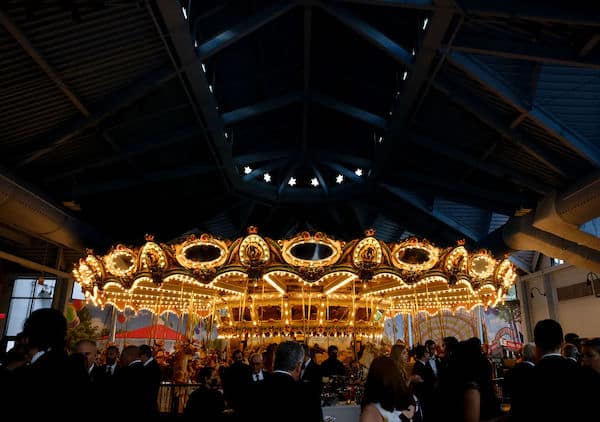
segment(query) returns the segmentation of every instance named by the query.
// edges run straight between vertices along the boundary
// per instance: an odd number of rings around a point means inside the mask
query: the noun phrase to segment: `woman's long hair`
[[[413,401],[407,391],[406,384],[402,379],[399,369],[391,358],[386,356],[378,356],[372,362],[370,366],[365,384],[365,388],[361,408],[363,408],[370,403],[379,403],[382,408],[388,411],[399,410],[406,410]]]

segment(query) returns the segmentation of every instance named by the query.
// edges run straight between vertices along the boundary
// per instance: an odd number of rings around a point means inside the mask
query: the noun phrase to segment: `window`
[[[563,259],[555,258],[551,258],[551,264],[552,266],[556,266],[564,264],[565,261]]]
[[[5,330],[5,336],[10,340],[22,330],[25,321],[32,312],[38,309],[51,307],[53,299],[56,281],[55,279],[31,278],[19,278],[15,280],[10,301],[7,322]]]
[[[74,281],[73,288],[71,299],[74,300],[85,300],[85,295],[82,290],[80,284]]]

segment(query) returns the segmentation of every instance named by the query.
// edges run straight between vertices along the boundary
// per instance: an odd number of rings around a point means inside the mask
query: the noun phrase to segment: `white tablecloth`
[[[324,420],[326,420],[327,416],[331,416],[335,417],[335,422],[356,422],[359,420],[360,412],[360,405],[352,405],[340,404],[335,406],[322,406]]]

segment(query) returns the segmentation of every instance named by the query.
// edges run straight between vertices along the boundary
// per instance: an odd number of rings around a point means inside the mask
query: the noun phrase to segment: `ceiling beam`
[[[69,194],[77,196],[89,196],[97,194],[127,189],[133,187],[154,183],[159,183],[173,179],[179,179],[192,176],[216,172],[219,170],[213,165],[196,165],[194,166],[178,167],[176,170],[169,170],[159,171],[152,173],[143,173],[135,177],[109,181],[109,182],[93,184],[79,184],[75,186]]]
[[[475,59],[467,56],[461,53],[453,52],[446,57],[454,65],[466,73],[472,78],[479,82],[487,89],[499,97],[513,107],[520,113],[527,113],[530,118],[539,125],[551,135],[560,140],[563,144],[577,153],[596,167],[600,167],[600,149],[585,139],[557,121],[549,114],[542,109],[539,105],[532,104],[530,111],[522,100],[514,93],[511,87],[502,80],[491,70]]]
[[[25,51],[39,66],[79,111],[83,116],[87,118],[91,116],[91,112],[86,107],[81,100],[63,80],[53,67],[48,62],[43,56],[32,44],[22,31],[18,27],[5,12],[0,9],[0,22],[4,27],[15,39]]]
[[[394,108],[390,123],[390,131],[391,139],[395,140],[400,134],[415,105],[415,103],[431,71],[432,66],[454,16],[455,10],[453,1],[449,0],[435,0],[435,12],[428,20],[428,24],[425,30],[426,31],[420,48],[415,57],[413,67],[403,84],[401,94]]]
[[[460,0],[459,3],[465,14],[486,17],[496,17],[505,18],[513,21],[518,19],[535,21],[545,23],[557,23],[573,25],[590,26],[600,26],[600,16],[595,2],[579,1],[568,6],[562,2],[525,2],[521,0]]]
[[[408,141],[425,148],[436,154],[440,154],[446,157],[460,162],[478,170],[494,176],[501,179],[506,178],[516,185],[523,186],[530,190],[543,195],[551,191],[553,188],[513,169],[489,162],[484,162],[478,157],[473,156],[466,153],[457,148],[441,142],[437,142],[428,137],[421,134],[411,134],[404,139]]]
[[[451,177],[438,176],[412,170],[401,170],[394,173],[398,180],[396,184],[406,184],[414,187],[414,190],[419,190],[419,186],[431,186],[440,191],[436,196],[453,200],[458,199],[466,203],[466,197],[472,198],[469,202],[479,207],[490,208],[492,204],[502,204],[504,210],[508,207],[513,208],[518,207],[522,202],[521,198],[516,195],[483,188],[471,184],[459,183]],[[485,205],[489,202],[489,206]]]
[[[379,129],[385,129],[387,126],[386,120],[382,117],[368,111],[358,108],[322,94],[314,92],[312,92],[310,96],[312,101],[323,106],[349,116],[353,118],[364,122]]]
[[[285,107],[289,105],[303,100],[304,96],[302,92],[296,91],[279,97],[273,98],[254,104],[236,109],[222,114],[221,117],[225,126],[229,126],[244,120]]]
[[[44,178],[45,182],[52,182],[76,175],[95,168],[102,168],[108,165],[141,155],[151,151],[164,148],[186,140],[192,137],[202,134],[204,132],[198,126],[183,128],[182,130],[174,133],[171,131],[167,133],[157,134],[155,138],[150,138],[140,142],[136,142],[133,146],[123,148],[119,154],[100,160],[95,156],[95,161],[63,172],[55,175],[49,175]]]
[[[315,159],[320,160],[325,159],[326,161],[337,162],[341,162],[355,166],[358,168],[362,168],[363,170],[372,168],[373,162],[364,158],[360,156],[351,155],[346,153],[327,150],[323,149],[314,150]]]
[[[304,69],[303,74],[303,93],[304,97],[303,102],[302,127],[302,151],[306,151],[308,142],[308,118],[310,103],[309,92],[310,88],[311,48],[312,26],[312,9],[310,5],[306,5],[304,8],[304,32],[303,65]]]
[[[600,40],[600,34],[594,34],[586,43],[581,49],[578,53],[577,55],[579,58],[583,58],[588,55],[591,50],[594,49],[597,44]]]
[[[346,178],[354,182],[360,183],[364,183],[364,178],[356,175],[354,172],[344,166],[332,161],[328,160],[319,160],[320,163],[332,169],[342,175]]]
[[[316,4],[332,16],[351,29],[367,41],[384,52],[393,59],[404,66],[412,67],[413,62],[411,53],[406,50],[394,41],[389,38],[380,31],[365,22],[352,14],[342,7],[336,5],[317,2]]]
[[[339,2],[346,3],[350,3],[363,4],[371,6],[397,7],[404,8],[413,9],[432,10],[434,7],[433,0],[336,0]]]
[[[208,144],[227,189],[239,187],[242,185],[241,179],[235,169],[232,157],[232,146],[226,139],[223,121],[217,110],[217,102],[209,87],[209,83],[198,59],[188,27],[188,23],[184,17],[178,2],[167,0],[157,0],[156,5],[159,13],[155,13],[154,7],[148,2],[148,8],[154,19],[156,27],[160,34],[164,44],[173,64],[178,70],[178,76],[194,110],[198,122],[202,128],[206,128],[206,136]],[[165,25],[161,25],[157,18],[161,18]],[[163,27],[167,32],[163,34]]]
[[[426,201],[413,193],[398,187],[385,184],[381,185],[391,193],[400,198],[409,204],[446,225],[475,241],[477,241],[481,236],[470,228],[453,218],[435,209],[435,206],[432,210],[428,205]]]
[[[198,58],[203,61],[217,53],[232,44],[257,30],[284,14],[291,9],[300,3],[297,1],[282,1],[267,9],[263,10],[239,24],[220,33],[211,39],[200,44],[196,49]]]
[[[10,261],[18,264],[26,268],[30,269],[44,273],[52,274],[58,277],[70,280],[73,280],[73,275],[70,273],[64,272],[54,268],[43,265],[25,258],[20,257],[9,253],[4,251],[0,251],[0,259]]]
[[[457,52],[471,54],[487,55],[510,59],[514,59],[566,66],[596,69],[600,69],[600,61],[593,61],[583,60],[576,50],[569,46],[565,45],[561,45],[554,42],[544,45],[537,43],[521,41],[510,39],[509,40],[493,38],[486,34],[482,33],[462,33],[452,46],[451,50]]]
[[[294,154],[293,150],[281,150],[279,151],[272,151],[258,152],[236,156],[234,159],[239,165],[243,165],[252,163],[289,157]]]
[[[243,175],[242,179],[244,182],[248,182],[258,177],[263,174],[282,167],[289,162],[289,158],[281,159],[271,161],[264,165],[256,169],[254,169],[249,173]]]
[[[29,164],[50,153],[62,145],[66,143],[85,131],[87,129],[97,125],[105,119],[138,100],[144,97],[176,76],[176,72],[170,68],[162,68],[153,71],[132,83],[129,87],[117,90],[110,94],[89,117],[85,118],[80,117],[72,120],[65,125],[53,130],[45,136],[44,146],[32,152],[23,160],[16,164],[16,167],[22,167]]]
[[[534,141],[524,136],[516,129],[511,129],[505,122],[501,121],[493,109],[478,98],[465,92],[460,92],[447,82],[437,81],[432,85],[441,92],[448,96],[450,100],[463,108],[487,126],[496,132],[508,141],[514,144],[556,173],[564,177],[569,177],[572,170],[567,171],[564,167],[563,161],[542,148]]]

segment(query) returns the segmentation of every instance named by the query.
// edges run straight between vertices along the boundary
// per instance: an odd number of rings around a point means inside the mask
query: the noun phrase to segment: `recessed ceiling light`
[[[296,178],[292,177],[291,177],[288,182],[288,185],[291,186],[295,186],[296,184]]]
[[[269,173],[265,173],[263,177],[264,181],[267,182],[267,183],[271,181],[271,175]]]
[[[340,184],[342,183],[344,178],[343,179],[343,175],[339,174],[336,177],[336,183]]]
[[[310,182],[313,187],[315,187],[319,186],[319,182],[318,182],[317,178],[312,178]]]
[[[358,168],[355,170],[355,174],[360,177],[361,175],[362,177],[363,172],[364,171],[360,168]]]
[[[250,174],[253,170],[250,166],[245,166],[244,169],[244,173],[246,174]]]

